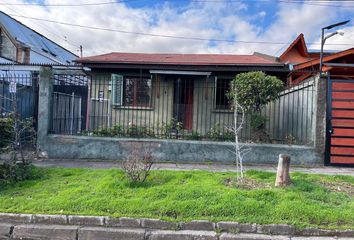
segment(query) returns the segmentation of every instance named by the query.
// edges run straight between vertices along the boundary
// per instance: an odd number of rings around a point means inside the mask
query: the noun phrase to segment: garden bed
[[[215,221],[235,221],[247,223],[272,224],[290,224],[300,228],[307,227],[317,227],[331,229],[341,229],[354,228],[354,198],[352,189],[354,188],[354,177],[346,176],[329,176],[295,173],[290,174],[294,183],[288,188],[284,189],[272,187],[275,179],[275,173],[252,171],[247,171],[247,178],[251,179],[246,187],[234,184],[235,173],[216,173],[204,171],[152,171],[145,184],[132,184],[127,181],[122,170],[93,170],[85,169],[37,168],[36,172],[37,178],[17,183],[0,183],[0,212],[58,214],[98,215],[118,217],[135,217],[158,218],[174,222],[195,220],[196,219]]]

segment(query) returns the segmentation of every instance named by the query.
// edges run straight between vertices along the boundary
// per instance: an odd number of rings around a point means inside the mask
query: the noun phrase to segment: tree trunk
[[[276,188],[277,187],[281,187],[288,186],[290,183],[291,182],[289,173],[290,161],[290,156],[282,154],[280,154],[279,157],[277,172],[275,183]]]

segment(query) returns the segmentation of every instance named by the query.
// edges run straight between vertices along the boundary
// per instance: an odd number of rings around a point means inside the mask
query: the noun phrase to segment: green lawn
[[[275,174],[266,172],[252,171],[247,171],[247,177],[256,180],[254,184],[262,183],[263,188],[250,190],[237,188],[232,184],[224,184],[235,177],[235,173],[216,173],[204,171],[153,171],[147,182],[142,185],[133,185],[125,180],[123,172],[119,170],[98,170],[49,168],[35,170],[40,177],[35,179],[13,184],[0,183],[0,212],[29,213],[64,214],[101,215],[159,218],[171,221],[186,221],[194,219],[206,219],[214,221],[235,221],[265,224],[270,223],[284,223],[293,224],[299,227],[311,226],[325,228],[354,228],[354,177],[344,176],[327,176],[296,173],[292,174],[293,185],[286,189],[271,188],[275,178]]]

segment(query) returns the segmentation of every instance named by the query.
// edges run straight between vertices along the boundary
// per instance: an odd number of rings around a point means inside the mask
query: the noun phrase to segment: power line
[[[52,31],[51,31],[43,25],[35,22],[36,21],[34,21],[30,19],[30,21],[44,30],[62,39],[72,46],[76,47],[74,48],[79,48],[79,46],[59,35]],[[19,16],[23,17],[23,18],[27,17],[27,16],[20,13],[20,12],[13,8],[11,8],[7,6],[5,6],[6,8],[19,14]],[[25,44],[29,44],[31,43],[27,43]]]
[[[275,0],[277,1],[271,0],[251,0],[248,2],[261,2],[266,3],[275,2],[289,4],[293,4],[308,5],[326,7],[346,8],[354,8],[354,6],[329,4],[327,3],[334,3],[332,2],[338,3],[343,2],[350,3],[354,3],[354,1],[338,1],[340,0],[335,1],[331,1],[305,0],[306,1],[300,0]],[[194,2],[203,2],[222,3],[242,2],[245,0],[230,0],[226,1],[222,0],[194,0]],[[189,1],[187,0],[181,0],[184,1]]]
[[[99,2],[91,3],[87,3],[67,4],[55,4],[35,3],[0,3],[0,5],[23,6],[34,6],[53,7],[64,7],[83,6],[88,6],[105,5],[121,3],[135,1],[145,1],[143,0],[119,0],[117,1]],[[200,0],[196,0],[193,2],[209,2],[209,0],[204,0],[198,1]],[[210,2],[218,2],[222,3],[226,1],[218,1],[210,0]],[[240,2],[245,0],[233,0],[231,1]],[[181,1],[191,1],[189,0],[178,0]],[[270,1],[268,0],[257,0],[260,1]],[[172,0],[165,0],[168,1],[174,1]]]
[[[31,6],[54,7],[75,7],[92,6],[107,5],[121,3],[136,1],[145,1],[143,0],[119,0],[115,1],[101,2],[88,3],[66,4],[56,4],[34,3],[0,3],[0,5],[17,6]],[[339,1],[341,0],[333,1],[317,1],[309,0],[305,1],[299,0],[277,0],[276,2],[288,4],[302,4],[306,5],[330,7],[345,8],[353,8],[354,6],[329,4],[327,3],[341,3],[339,2],[353,3],[353,1]],[[204,2],[221,3],[244,2],[244,0],[226,0],[228,1],[222,0],[195,0],[192,2],[202,3]],[[251,0],[248,2],[263,2],[265,3],[274,2],[274,0]],[[178,0],[181,1],[191,1],[189,0]],[[168,1],[175,1],[173,0],[165,0]]]
[[[82,28],[112,32],[116,32],[126,34],[130,34],[147,36],[156,37],[176,39],[187,40],[203,41],[214,42],[224,42],[235,43],[258,44],[265,44],[278,45],[291,44],[288,42],[280,42],[258,41],[248,41],[242,40],[220,39],[206,38],[194,37],[176,36],[172,35],[156,34],[142,32],[138,32],[115,29],[98,27],[90,26],[88,26],[77,24],[70,23],[51,20],[39,18],[20,16],[22,15],[9,14],[10,16],[17,17],[42,21],[58,24],[69,26],[72,26]],[[353,44],[342,43],[334,44],[329,44],[329,43],[325,45],[343,45],[343,46],[347,45],[352,46]],[[309,44],[313,44],[318,45],[321,43],[307,43]]]
[[[36,3],[0,3],[0,5],[19,6],[33,6],[52,7],[63,7],[88,6],[106,5],[113,4],[128,2],[135,1],[140,1],[138,0],[119,0],[115,1],[101,2],[90,3],[86,3],[68,4],[54,4]]]
[[[127,34],[131,34],[148,36],[157,37],[170,38],[186,40],[210,41],[221,42],[234,42],[251,43],[270,44],[270,42],[256,41],[252,42],[248,41],[238,41],[226,39],[211,39],[195,37],[174,36],[172,35],[154,34],[141,32],[137,32],[129,31],[114,29],[98,27],[88,26],[57,21],[45,19],[29,17],[25,17],[18,15],[10,15],[14,17],[19,17],[32,19],[54,23],[59,24],[70,26],[73,26],[83,28],[113,32],[117,32]],[[271,44],[283,44],[285,43],[280,43],[274,42]]]
[[[282,0],[277,0],[281,3],[290,4],[301,4],[315,6],[327,7],[344,8],[354,8],[354,6],[344,5],[327,4],[327,3],[336,2],[349,2],[347,1],[312,1],[307,1],[309,2],[303,1],[303,2],[292,0],[286,0],[288,1]],[[349,3],[353,3],[351,0]]]

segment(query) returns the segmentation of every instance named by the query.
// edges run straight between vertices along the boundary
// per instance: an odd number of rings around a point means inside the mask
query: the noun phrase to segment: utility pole
[[[83,48],[81,44],[80,46],[80,56],[82,59],[83,55]]]

